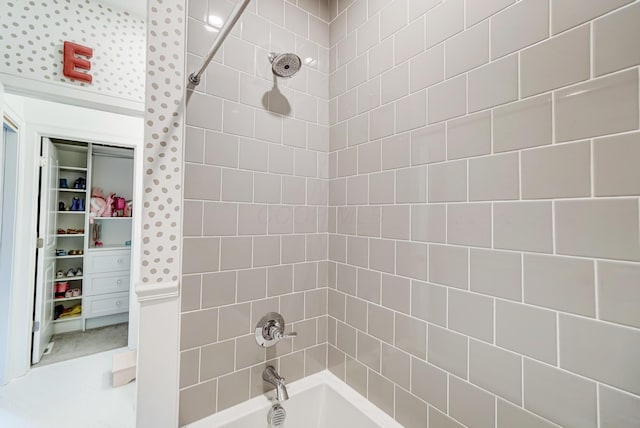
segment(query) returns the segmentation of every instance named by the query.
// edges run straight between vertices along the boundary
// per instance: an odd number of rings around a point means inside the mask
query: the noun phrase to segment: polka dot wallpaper
[[[3,0],[0,14],[0,72],[37,80],[82,87],[84,90],[140,102],[144,100],[145,26],[143,19],[92,0]],[[71,41],[94,49],[91,65],[92,83],[88,84],[65,77],[62,72],[63,41]]]

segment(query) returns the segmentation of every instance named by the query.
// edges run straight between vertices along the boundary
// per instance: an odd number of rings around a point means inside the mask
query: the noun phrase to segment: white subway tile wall
[[[181,423],[188,423],[264,392],[260,371],[269,361],[290,381],[327,368],[406,427],[604,427],[640,425],[640,320],[635,302],[640,298],[639,71],[640,36],[636,25],[640,4],[636,1],[520,0],[254,0],[187,103],[181,353]],[[263,313],[278,309],[300,336],[265,352],[254,345],[251,330]],[[297,52],[305,64],[294,79],[272,81],[268,52]],[[207,34],[203,8],[230,7],[231,1],[190,0],[189,34]],[[194,36],[188,39],[189,62],[193,68],[209,44]]]
[[[329,206],[329,264],[328,368],[406,427],[583,427],[640,426],[639,353],[640,243],[639,233],[640,157],[639,121],[640,7],[639,1],[515,0],[341,0],[330,1],[330,159],[337,159],[337,171],[330,169]]]

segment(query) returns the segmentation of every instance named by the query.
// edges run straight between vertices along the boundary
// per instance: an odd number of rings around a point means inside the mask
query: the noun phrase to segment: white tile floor
[[[8,385],[0,388],[0,427],[25,428],[128,428],[135,426],[135,382],[119,388],[111,388],[110,374],[112,358],[114,354],[126,351],[126,347],[33,369],[24,377],[14,380]]]

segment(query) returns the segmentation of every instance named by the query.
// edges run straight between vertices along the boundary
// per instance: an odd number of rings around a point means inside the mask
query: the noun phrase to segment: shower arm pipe
[[[251,0],[238,0],[238,1],[220,31],[206,57],[198,71],[190,74],[188,78],[189,82],[195,86],[197,86],[200,82],[201,76],[213,58],[236,23]]]

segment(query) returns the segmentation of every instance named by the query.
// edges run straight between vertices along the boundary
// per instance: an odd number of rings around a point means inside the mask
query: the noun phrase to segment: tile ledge
[[[139,302],[143,303],[151,301],[172,298],[179,298],[179,281],[171,281],[169,282],[158,282],[150,284],[146,283],[136,285],[135,291]]]

